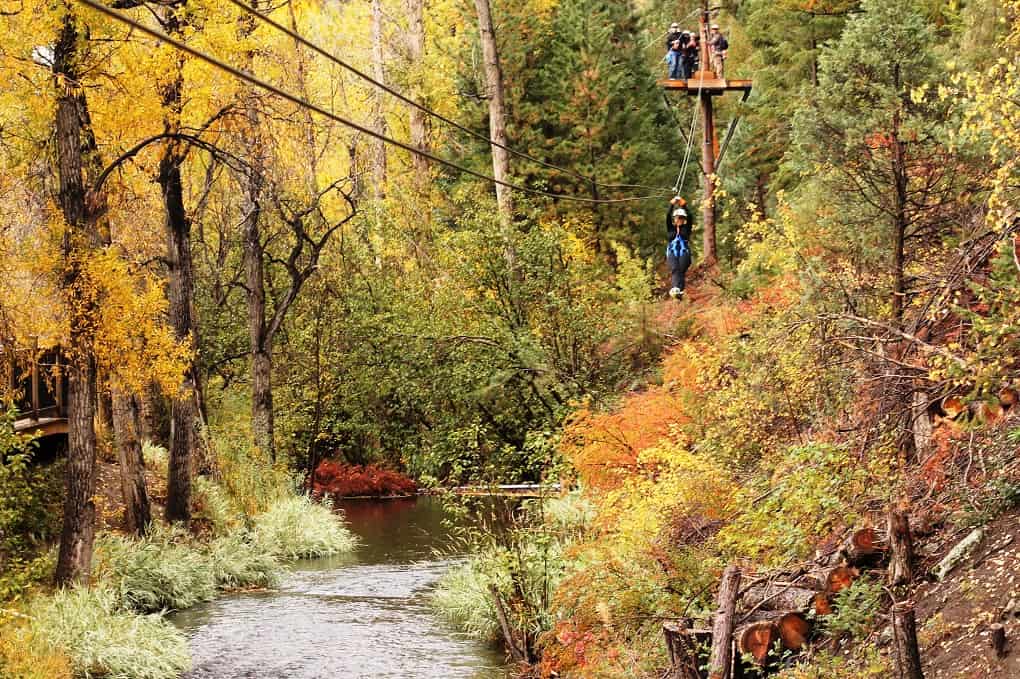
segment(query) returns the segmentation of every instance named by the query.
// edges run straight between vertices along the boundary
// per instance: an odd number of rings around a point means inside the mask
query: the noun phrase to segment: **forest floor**
[[[111,462],[101,459],[97,461],[97,478],[96,489],[97,517],[98,521],[97,530],[124,531],[125,505],[123,499],[119,465],[115,462]],[[147,468],[144,473],[153,517],[162,516],[166,498],[166,478]]]
[[[927,582],[915,591],[922,657],[926,674],[930,678],[974,679],[1020,677],[1020,511],[1013,510],[998,517],[984,527],[984,538],[969,557],[955,568],[942,582]],[[966,535],[965,530],[934,538],[926,547],[933,563]],[[999,660],[990,643],[990,626],[997,623],[1004,625],[1007,639],[1006,656]]]

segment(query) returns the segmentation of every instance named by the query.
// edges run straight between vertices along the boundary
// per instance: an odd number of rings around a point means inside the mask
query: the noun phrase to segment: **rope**
[[[81,4],[167,44],[237,78],[294,104],[307,109],[335,122],[355,130],[370,137],[485,181],[523,192],[555,199],[594,204],[620,203],[662,198],[660,194],[611,199],[596,199],[548,192],[497,179],[491,176],[462,166],[424,150],[386,136],[362,125],[333,113],[296,95],[286,91],[186,44],[158,30],[149,27],[129,17],[94,0],[76,0]]]
[[[504,150],[513,155],[553,170],[567,174],[583,180],[587,183],[608,188],[641,188],[649,190],[660,190],[653,187],[639,184],[609,184],[597,182],[577,172],[542,160],[497,142],[446,117],[379,81],[312,42],[294,30],[278,22],[249,5],[243,0],[229,0],[232,4],[275,29],[286,34],[294,40],[362,79],[368,82],[416,109],[445,123],[470,136]]]
[[[685,154],[680,173],[673,188],[674,194],[679,194],[682,190],[685,180],[691,154],[696,126],[701,114],[701,108],[698,106],[703,88],[703,79],[699,79],[698,93],[695,102],[695,110],[692,116],[691,128],[688,135]]]

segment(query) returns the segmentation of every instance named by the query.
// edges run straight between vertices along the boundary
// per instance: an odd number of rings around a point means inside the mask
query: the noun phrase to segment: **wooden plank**
[[[729,91],[743,91],[748,92],[752,89],[753,81],[749,80],[725,79],[707,79],[701,80],[692,78],[688,80],[675,80],[665,79],[658,81],[659,86],[667,90],[685,91],[689,94],[696,94],[700,90],[712,94],[721,93]]]

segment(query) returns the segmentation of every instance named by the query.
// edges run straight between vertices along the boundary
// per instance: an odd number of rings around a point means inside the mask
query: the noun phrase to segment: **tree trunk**
[[[140,415],[139,432],[142,439],[169,449],[170,439],[170,414],[167,409],[166,398],[154,380],[148,384],[139,396],[140,404]]]
[[[116,389],[112,395],[113,423],[120,470],[122,493],[125,506],[125,530],[144,536],[151,521],[151,511],[146,487],[141,445],[137,433],[136,426],[138,406],[136,398]]]
[[[933,422],[928,412],[929,396],[925,391],[913,391],[911,413],[911,428],[913,432],[915,456],[920,460],[930,446],[933,433]]]
[[[890,510],[888,520],[888,530],[891,552],[888,574],[888,578],[890,585],[894,586],[911,584],[914,577],[913,565],[914,561],[912,538],[909,521],[909,513],[894,506]]]
[[[371,16],[373,79],[385,84],[383,21],[383,15],[381,0],[371,0]],[[379,201],[385,197],[387,174],[387,166],[386,143],[380,140],[373,140],[373,156],[372,160],[374,197]],[[387,95],[382,89],[375,89],[374,94],[372,120],[372,129],[379,134],[385,135],[387,131],[384,107],[384,99]]]
[[[492,20],[489,0],[474,0],[477,12],[489,103],[490,140],[507,147],[505,95],[497,42]],[[512,196],[510,187],[496,184],[497,203],[505,238],[509,241],[512,215]],[[505,149],[491,145],[494,179],[504,182],[509,181],[509,155]]]
[[[181,142],[171,140],[165,146],[160,161],[158,179],[164,204],[167,253],[169,316],[177,340],[190,347],[192,357],[197,353],[198,339],[193,309],[194,276],[191,246],[191,221],[186,212],[181,168],[187,151]],[[199,439],[200,416],[197,391],[199,387],[198,370],[194,357],[189,362],[181,385],[171,405],[171,434],[170,438],[166,519],[172,522],[186,522],[190,520],[191,482]],[[170,134],[179,133],[183,90],[183,56],[174,61],[176,70],[171,81],[161,86],[160,92],[164,113],[164,130]],[[165,29],[172,34],[180,32],[180,23],[173,8],[164,13]]]
[[[907,173],[904,143],[900,137],[900,109],[894,112],[892,124],[892,167],[894,183],[893,250],[893,293],[891,302],[892,314],[898,328],[902,323],[905,304],[905,240],[908,221],[907,216]],[[899,64],[894,67],[894,83],[898,92],[900,86]]]
[[[732,661],[731,653],[732,649],[731,639],[734,626],[734,615],[741,577],[740,569],[734,565],[730,565],[724,570],[717,599],[718,607],[713,626],[712,644],[709,662],[709,679],[725,679],[728,675]]]
[[[916,624],[914,603],[909,601],[895,603],[892,608],[892,623],[896,649],[896,658],[898,677],[902,679],[924,679],[916,633]]]
[[[522,649],[518,644],[509,623],[500,593],[495,585],[490,585],[489,590],[495,606],[497,617],[499,623],[512,658],[515,662],[522,663],[529,662],[526,649]]]
[[[413,74],[420,74],[424,72],[424,58],[426,39],[424,20],[425,0],[406,0],[409,22],[408,39],[408,50]],[[429,148],[429,120],[425,112],[410,106],[409,113],[409,123],[411,142],[413,146],[426,150]],[[427,190],[429,183],[429,175],[428,160],[415,154],[412,159],[415,176],[415,185],[421,190]]]
[[[86,259],[102,243],[94,211],[89,210],[84,181],[84,152],[96,153],[87,104],[78,76],[78,44],[80,37],[73,13],[65,15],[54,51],[54,66],[56,97],[55,127],[57,172],[59,179],[59,203],[65,220],[62,287],[69,315],[68,457],[63,523],[55,578],[58,584],[89,581],[95,526],[96,445],[95,420],[97,405],[97,369],[94,351],[94,329],[98,303],[93,282],[87,280],[83,267]],[[93,140],[89,145],[83,144],[84,138]]]

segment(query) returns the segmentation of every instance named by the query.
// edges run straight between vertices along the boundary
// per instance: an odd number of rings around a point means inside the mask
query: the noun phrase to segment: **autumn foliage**
[[[317,495],[324,495],[337,498],[344,497],[385,497],[412,494],[418,490],[413,480],[397,472],[371,465],[351,465],[332,460],[325,460],[317,468],[312,480],[312,490]]]

